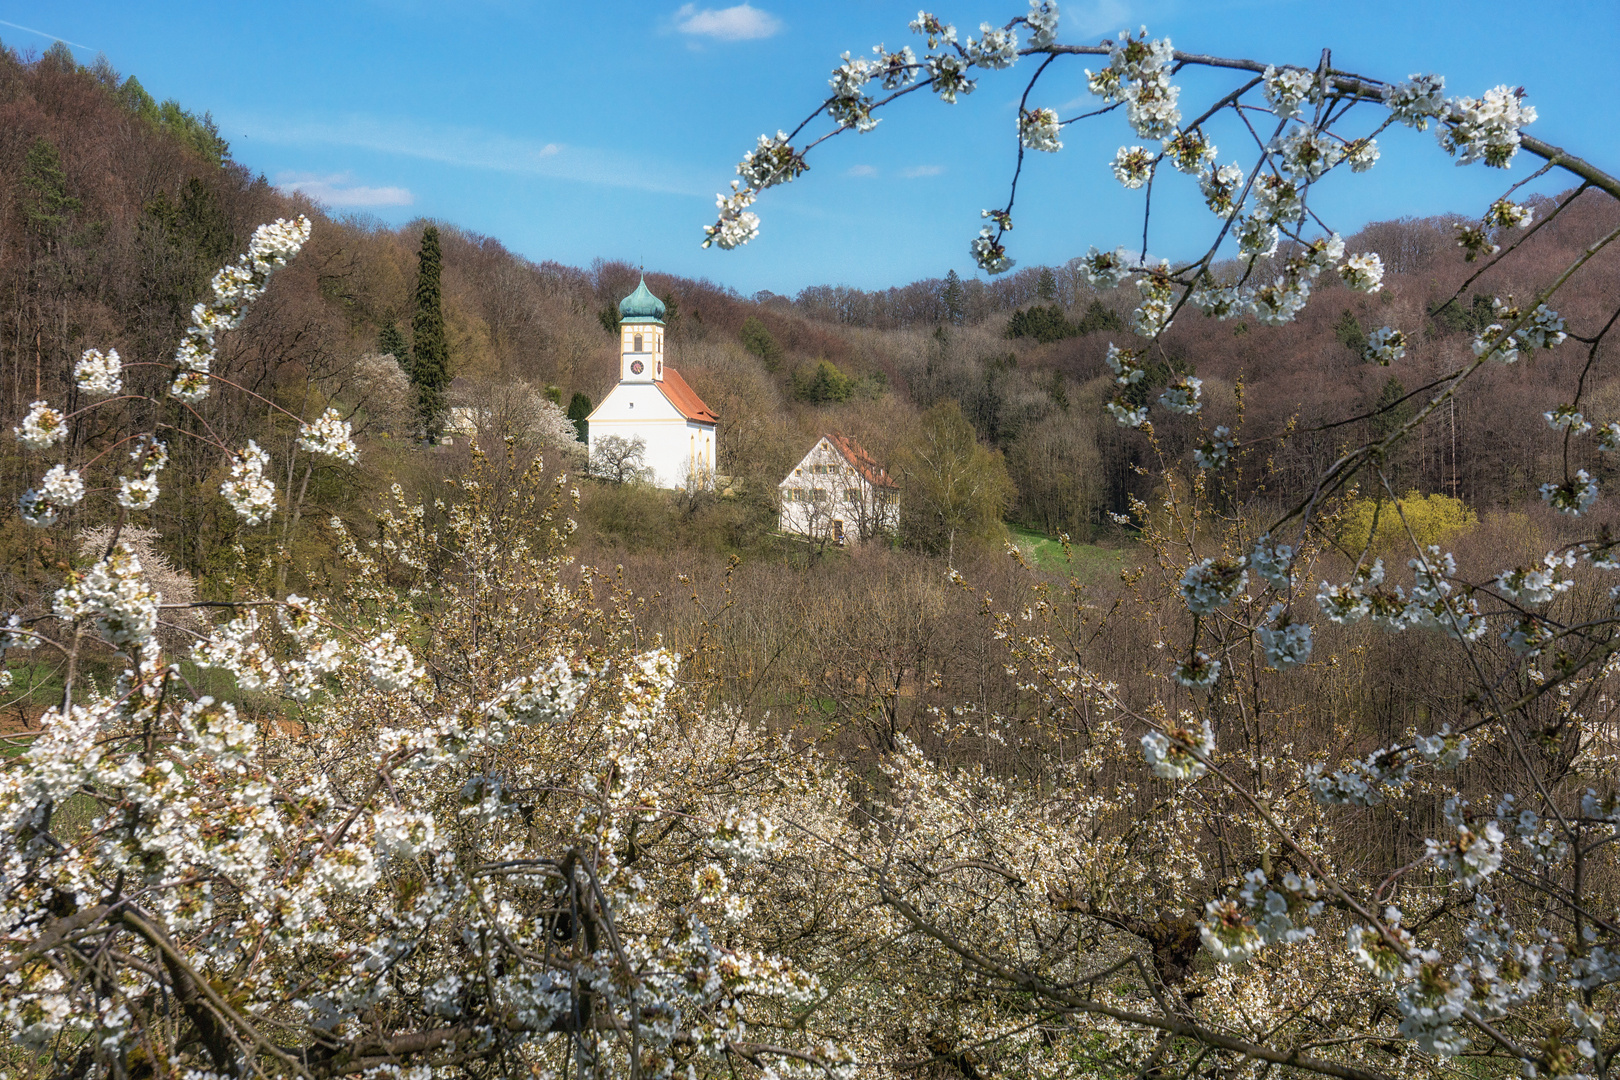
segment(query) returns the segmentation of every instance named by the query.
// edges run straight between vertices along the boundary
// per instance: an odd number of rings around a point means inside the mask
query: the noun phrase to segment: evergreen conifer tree
[[[1044,303],[1051,304],[1055,302],[1057,297],[1057,283],[1055,275],[1050,267],[1042,269],[1038,279],[1036,289],[1038,299]]]
[[[56,236],[68,223],[68,215],[80,208],[81,201],[67,194],[66,174],[57,148],[47,139],[41,137],[36,139],[26,154],[21,186],[25,193],[24,199],[25,215],[29,223],[44,236]]]
[[[961,325],[964,315],[964,290],[960,277],[953,268],[948,272],[941,298],[946,311],[948,321],[954,325]]]
[[[1098,299],[1093,299],[1076,328],[1078,333],[1085,334],[1100,331],[1122,331],[1126,327],[1123,321],[1116,313],[1105,307]]]
[[[1339,319],[1334,323],[1332,328],[1335,338],[1342,344],[1359,356],[1367,343],[1367,335],[1353,311],[1345,309]]]
[[[581,443],[588,443],[588,418],[593,408],[593,404],[589,396],[581,392],[576,391],[572,396],[567,411],[567,418],[572,421],[578,434],[578,438]]]
[[[390,322],[378,334],[376,348],[379,353],[392,355],[402,371],[410,378],[412,369],[412,359],[409,345],[396,323]]]
[[[448,384],[449,351],[442,308],[441,278],[442,256],[438,229],[430,224],[424,231],[419,256],[418,274],[415,293],[415,311],[412,322],[412,361],[410,376],[417,390],[419,423],[428,441],[435,441],[444,428],[444,392]]]
[[[827,360],[823,359],[818,361],[813,370],[796,373],[794,380],[796,397],[820,405],[848,402],[853,395],[856,380],[845,374],[835,365]]]
[[[767,371],[775,372],[779,369],[783,353],[782,348],[761,320],[751,314],[745,321],[740,332],[740,340],[746,350],[761,359]]]

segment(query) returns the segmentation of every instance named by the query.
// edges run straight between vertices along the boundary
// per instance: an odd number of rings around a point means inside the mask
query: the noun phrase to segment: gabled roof
[[[662,381],[655,382],[665,396],[686,419],[702,423],[716,424],[718,417],[690,387],[674,368],[665,363],[663,370],[664,374]]]
[[[873,458],[854,440],[844,435],[828,433],[822,437],[861,475],[871,484],[876,487],[898,489],[899,486]]]

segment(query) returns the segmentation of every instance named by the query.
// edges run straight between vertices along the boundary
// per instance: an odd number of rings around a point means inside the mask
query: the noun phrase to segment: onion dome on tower
[[[636,289],[618,304],[622,323],[662,323],[666,310],[665,304],[649,290],[643,276]]]

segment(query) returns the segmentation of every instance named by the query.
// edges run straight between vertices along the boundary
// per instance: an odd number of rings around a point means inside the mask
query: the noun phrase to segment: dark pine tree
[[[54,238],[66,228],[70,214],[81,208],[80,200],[67,194],[66,174],[57,147],[41,136],[35,140],[25,157],[22,181],[24,213],[29,224],[47,238]]]
[[[746,350],[761,359],[767,371],[774,373],[779,369],[784,350],[771,334],[763,322],[751,314],[744,322],[740,332],[740,341]]]
[[[1057,298],[1057,283],[1055,275],[1050,267],[1042,269],[1037,282],[1037,298],[1047,304],[1053,304]]]
[[[391,355],[404,373],[410,379],[412,367],[410,348],[404,335],[395,323],[389,322],[378,334],[376,347],[379,354]]]
[[[573,423],[581,443],[588,443],[588,418],[593,408],[593,404],[589,396],[581,392],[576,391],[571,397],[566,415]]]
[[[947,320],[954,325],[961,325],[964,315],[964,290],[960,277],[953,268],[948,272],[941,296],[941,300],[946,310]]]
[[[1033,306],[1027,309],[1016,310],[1009,319],[1005,334],[1009,338],[1032,337],[1043,343],[1050,343],[1074,336],[1082,331],[1067,320],[1060,306],[1053,304],[1049,306]]]
[[[424,231],[420,250],[412,331],[413,344],[410,376],[417,390],[419,423],[428,441],[435,441],[444,428],[444,392],[448,384],[449,351],[442,308],[441,278],[442,256],[438,229],[430,224]]]

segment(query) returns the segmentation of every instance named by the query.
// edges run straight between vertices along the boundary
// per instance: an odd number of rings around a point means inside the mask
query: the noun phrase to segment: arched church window
[[[639,352],[643,351],[643,335],[637,333],[634,337],[634,351]]]

